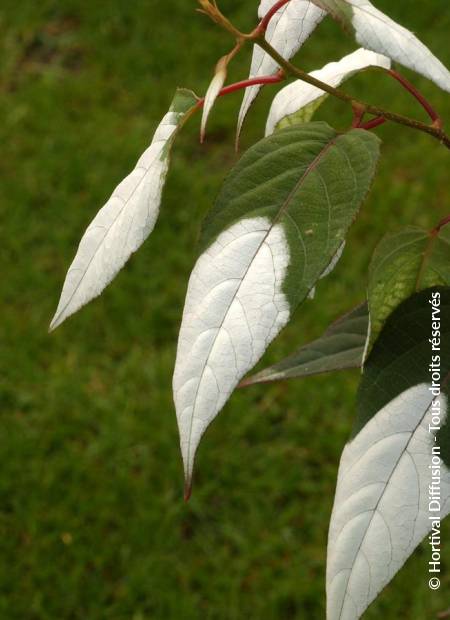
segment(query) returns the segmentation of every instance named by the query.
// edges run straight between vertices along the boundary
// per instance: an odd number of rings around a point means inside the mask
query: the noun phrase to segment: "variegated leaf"
[[[245,154],[226,180],[214,208],[206,221],[201,241],[202,251],[190,278],[179,339],[174,380],[174,393],[187,486],[191,481],[195,453],[202,434],[221,409],[244,374],[256,364],[269,344],[287,322],[294,310],[303,300],[335,256],[371,184],[379,153],[379,140],[372,134],[358,129],[341,135],[324,123],[310,123],[281,131],[257,143]]]
[[[450,288],[426,290],[414,295],[398,307],[388,320],[367,361],[358,397],[358,414],[353,437],[344,450],[340,463],[337,487],[329,533],[327,565],[327,620],[357,620],[398,571],[420,543],[431,531],[440,532],[440,521],[450,513],[450,424],[448,417],[450,366]],[[440,344],[434,351],[429,340],[433,320],[440,322]],[[435,364],[439,355],[440,378],[433,387],[429,366],[434,355]],[[440,496],[430,494],[430,484],[440,491]]]
[[[324,91],[301,80],[296,80],[281,90],[275,97],[271,106],[266,125],[266,135],[270,135],[275,130],[301,122],[308,122],[321,104],[328,96]],[[372,66],[390,68],[390,59],[382,55],[361,48],[343,58],[338,62],[329,63],[319,70],[313,71],[310,75],[333,87],[337,87],[344,81],[359,72]]]

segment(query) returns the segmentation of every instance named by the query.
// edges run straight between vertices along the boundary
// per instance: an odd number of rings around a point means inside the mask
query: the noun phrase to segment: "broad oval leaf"
[[[408,227],[400,231],[387,234],[381,241],[375,251],[370,265],[368,295],[371,324],[370,334],[367,351],[369,352],[380,332],[387,318],[399,304],[415,292],[434,286],[450,286],[450,230],[447,226],[438,231],[429,232],[416,227]]]
[[[265,369],[241,382],[242,387],[256,384],[310,376],[347,369],[361,367],[368,328],[368,313],[367,304],[364,303],[339,319],[328,328],[321,337],[301,347],[297,352],[278,363]]]
[[[288,61],[301,47],[324,17],[326,13],[308,0],[292,0],[277,11],[269,23],[265,36],[266,40]],[[249,79],[267,75],[275,74],[279,67],[277,63],[259,46],[255,45],[253,51]],[[262,87],[257,85],[246,88],[239,114],[237,135],[240,135],[245,118],[251,105]],[[263,18],[277,1],[275,0],[262,0],[258,10],[258,17]]]
[[[100,210],[87,229],[80,243],[75,257],[68,271],[58,306],[50,326],[50,330],[55,329],[68,317],[94,298],[98,296],[111,281],[133,253],[139,248],[152,231],[158,216],[162,192],[169,165],[170,150],[178,128],[188,112],[195,106],[197,99],[193,92],[178,88],[169,111],[162,120],[155,133],[151,144],[138,161],[133,171],[117,186],[109,200]]]
[[[365,48],[384,55],[412,70],[428,78],[445,91],[450,92],[450,73],[447,69],[415,35],[380,11],[367,0],[313,0],[317,6],[327,11],[348,30],[353,32],[358,44]]]
[[[270,135],[275,129],[284,127],[301,122],[306,122],[310,120],[317,109],[328,96],[324,91],[301,80],[296,80],[284,88],[275,96],[270,109],[266,125],[266,135]],[[382,55],[361,48],[343,58],[338,62],[333,62],[326,65],[321,69],[311,72],[310,75],[336,88],[344,81],[359,72],[372,66],[390,68],[390,59]]]
[[[244,155],[229,175],[205,224],[201,239],[202,252],[193,270],[189,283],[179,340],[173,386],[187,486],[190,486],[195,452],[204,431],[223,406],[243,375],[255,365],[271,341],[286,323],[296,306],[304,300],[339,248],[371,184],[379,154],[379,140],[372,134],[358,129],[341,135],[324,123],[313,123],[283,130],[257,143]]]
[[[443,519],[450,511],[450,425],[448,421],[448,407],[450,368],[450,288],[428,289],[409,298],[389,318],[368,360],[358,395],[358,414],[353,437],[344,450],[340,463],[337,487],[329,533],[327,565],[327,620],[356,620],[389,582],[432,528],[431,517]],[[429,368],[432,352],[429,337],[433,317],[440,319],[442,346],[440,350],[441,390],[432,391]],[[429,486],[435,475],[430,469],[433,454],[439,466],[441,499],[439,510],[430,511]],[[432,414],[441,418],[435,429]],[[430,302],[434,299],[434,312]]]

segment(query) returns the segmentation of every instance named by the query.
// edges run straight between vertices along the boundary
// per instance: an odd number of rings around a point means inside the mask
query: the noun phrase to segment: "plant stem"
[[[227,86],[223,88],[220,92],[218,96],[223,96],[242,89],[255,85],[263,85],[279,83],[285,79],[284,71],[281,71],[276,74],[269,76],[263,76],[256,78],[252,78],[235,83]]]
[[[450,224],[450,215],[448,215],[440,221],[436,227],[430,232],[435,235],[439,233],[443,227],[444,227],[449,224]]]
[[[232,34],[238,41],[241,40],[252,39],[255,33],[245,34],[239,31],[220,11],[215,1],[211,2],[211,0],[198,0],[198,1],[202,8],[197,11],[204,13],[213,21]]]
[[[365,112],[414,129],[430,135],[441,142],[445,146],[450,150],[450,137],[439,127],[433,125],[429,125],[399,114],[385,110],[381,108],[358,100],[341,90],[323,82],[298,68],[285,59],[267,42],[263,36],[259,35],[254,40],[265,52],[269,54],[286,73],[314,86],[334,97],[352,106],[352,108],[359,107],[363,108]]]
[[[438,113],[434,109],[428,100],[416,89],[414,85],[409,82],[406,78],[394,70],[387,70],[386,72],[397,81],[417,100],[427,113],[432,121],[437,127],[442,128],[442,121]]]
[[[450,150],[450,138],[440,126],[439,118],[434,121],[432,126],[419,121],[358,100],[345,92],[321,81],[293,65],[277,52],[264,37],[264,31],[258,27],[249,34],[242,33],[221,13],[216,4],[212,4],[210,0],[199,0],[203,10],[209,17],[219,25],[230,32],[238,41],[248,40],[260,46],[267,54],[273,58],[284,71],[286,75],[290,75],[307,83],[352,106],[352,110],[359,109],[378,118],[375,120],[379,125],[378,117],[416,130],[432,136]],[[426,103],[424,99],[414,88],[414,96],[420,95],[422,105]]]
[[[291,0],[278,0],[267,13],[263,18],[257,27],[255,33],[263,33],[265,32],[270,21],[277,11]]]
[[[254,85],[263,85],[279,83],[285,79],[284,71],[279,71],[276,75],[264,76],[249,79],[237,82],[229,85],[221,89],[218,95],[220,97]],[[204,104],[204,98],[200,98],[195,107],[200,109]]]
[[[222,88],[218,95],[220,97],[254,85],[264,85],[277,83],[285,79],[284,71],[280,70],[275,75],[263,76],[257,78],[253,78],[234,83]],[[184,126],[195,113],[204,106],[205,97],[201,98],[197,98],[197,102],[184,117],[180,124],[180,127]]]
[[[355,128],[360,128],[361,126],[365,111],[364,107],[355,104],[355,105],[351,106],[353,107],[353,118],[352,127]]]
[[[365,123],[360,124],[358,128],[364,129],[367,130],[373,129],[385,123],[386,121],[387,120],[383,117],[379,116]]]

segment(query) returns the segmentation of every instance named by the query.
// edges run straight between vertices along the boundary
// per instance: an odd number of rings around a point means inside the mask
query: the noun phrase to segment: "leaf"
[[[332,258],[331,261],[322,274],[320,275],[319,280],[321,280],[325,278],[333,272],[340,260],[344,251],[346,244],[345,239]],[[308,299],[314,299],[316,292],[316,287],[313,287],[310,291],[308,295]]]
[[[387,234],[376,248],[370,265],[368,295],[371,324],[370,336],[368,346],[369,352],[379,334],[387,318],[397,306],[415,292],[434,286],[450,286],[450,228],[443,228],[438,232],[430,232],[414,227],[408,227],[398,232]]]
[[[292,0],[278,10],[269,23],[265,36],[266,40],[287,60],[291,59],[309,37],[316,27],[322,20],[326,13],[307,0]],[[277,63],[257,45],[255,45],[252,58],[249,79],[274,74],[279,68]],[[251,105],[259,93],[261,86],[257,85],[246,88],[239,115],[237,136],[240,135],[245,118]],[[262,0],[259,7],[258,16],[262,19],[277,1],[275,0]]]
[[[367,49],[384,55],[412,70],[428,78],[445,91],[450,92],[450,73],[447,69],[415,35],[394,21],[377,9],[367,0],[313,0],[317,6],[327,11],[349,31],[353,33],[358,44]]]
[[[193,92],[178,88],[169,111],[162,120],[155,133],[151,144],[139,159],[133,171],[117,186],[109,200],[99,211],[87,229],[80,243],[75,257],[67,273],[59,304],[50,326],[51,331],[81,307],[100,294],[111,281],[133,253],[138,249],[153,230],[158,216],[162,192],[169,165],[170,150],[179,127],[186,115],[194,106],[197,100]]]
[[[270,135],[274,130],[295,124],[299,122],[306,122],[310,120],[317,109],[328,96],[324,91],[300,80],[296,80],[278,92],[273,101],[266,124],[266,135]],[[319,70],[311,72],[310,75],[334,87],[338,87],[341,83],[358,72],[372,66],[390,68],[390,60],[384,56],[361,48],[343,58],[338,62],[329,63]]]
[[[217,64],[215,74],[208,88],[204,101],[200,133],[200,141],[203,143],[205,136],[207,120],[217,98],[223,86],[227,76],[227,66],[229,59],[229,55],[228,55],[221,58]]]
[[[432,528],[432,520],[446,517],[450,510],[450,424],[447,419],[450,371],[450,288],[421,291],[405,301],[389,318],[374,348],[366,366],[358,396],[358,416],[353,437],[344,450],[340,463],[337,487],[329,533],[327,567],[327,620],[356,620],[389,582]],[[432,352],[429,340],[434,307],[429,302],[434,299],[435,315],[440,317],[442,346],[440,354],[442,392],[432,392],[429,368]],[[436,473],[440,474],[441,503],[432,505],[441,511],[430,510],[430,483],[437,481]],[[440,432],[430,427],[433,423],[432,413],[440,416]],[[430,471],[433,452],[439,466]]]
[[[332,324],[320,338],[300,348],[297,352],[278,363],[246,379],[241,383],[242,387],[256,384],[310,376],[347,369],[361,367],[368,326],[368,315],[367,304],[362,304]]]
[[[379,140],[373,135],[359,129],[341,135],[324,123],[313,123],[280,131],[254,145],[241,159],[229,175],[205,224],[201,239],[201,253],[190,278],[179,340],[174,379],[174,394],[187,487],[190,486],[195,453],[202,434],[221,409],[244,374],[256,364],[269,344],[287,322],[295,308],[304,300],[339,248],[371,184],[379,154]]]

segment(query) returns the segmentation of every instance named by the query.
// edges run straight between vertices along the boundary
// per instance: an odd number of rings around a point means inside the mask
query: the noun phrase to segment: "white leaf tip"
[[[181,327],[173,382],[175,406],[177,415],[187,492],[189,493],[197,448],[206,429],[219,413],[241,379],[263,354],[268,344],[288,321],[290,313],[289,303],[281,288],[289,263],[289,249],[283,226],[279,224],[273,225],[267,217],[244,218],[226,228],[198,259],[190,278]],[[251,330],[242,329],[247,313],[252,310],[256,327]],[[252,352],[251,356],[246,355],[237,360],[236,347]],[[262,295],[256,305],[251,306],[254,295]],[[221,328],[216,331],[213,327],[220,315]],[[223,294],[218,297],[211,295],[219,286]],[[223,342],[224,333],[229,334],[229,340]],[[202,338],[206,326],[208,337]],[[242,254],[242,261],[236,260]]]
[[[65,319],[60,316],[61,315],[55,314],[49,325],[48,329],[48,333],[52,333],[57,327],[59,327],[64,320]]]
[[[223,86],[227,75],[226,64],[222,63],[219,60],[218,69],[211,82],[206,93],[203,108],[200,133],[200,142],[203,143],[205,138],[206,126],[210,112]]]

